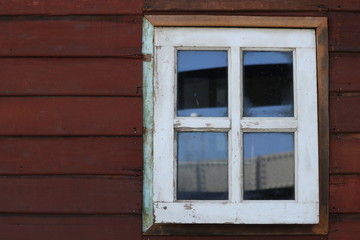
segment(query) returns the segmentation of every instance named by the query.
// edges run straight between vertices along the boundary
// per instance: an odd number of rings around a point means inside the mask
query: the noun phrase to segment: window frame
[[[149,15],[144,17],[143,39],[144,69],[144,125],[145,129],[144,138],[144,177],[143,200],[143,228],[144,234],[155,235],[169,235],[173,234],[184,235],[243,235],[252,234],[256,235],[263,234],[326,234],[328,226],[328,202],[327,198],[328,190],[328,80],[327,23],[327,18],[321,17],[261,17],[239,16],[219,16],[197,15],[176,16],[168,15]],[[158,224],[153,222],[154,215],[152,190],[153,172],[153,121],[153,80],[154,62],[153,57],[153,47],[154,27],[235,27],[288,28],[315,29],[316,40],[318,104],[318,130],[319,156],[320,222],[317,224]]]

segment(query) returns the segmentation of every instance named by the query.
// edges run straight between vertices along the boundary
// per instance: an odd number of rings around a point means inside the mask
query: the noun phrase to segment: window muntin
[[[318,182],[317,141],[316,75],[314,30],[274,29],[222,29],[160,28],[155,31],[156,59],[155,93],[154,172],[154,210],[156,223],[223,223],[227,222],[238,223],[304,223],[313,224],[318,222],[318,185],[313,183]],[[192,132],[201,131],[222,132],[227,131],[229,135],[229,200],[224,202],[198,200],[176,201],[176,153],[174,145],[176,132],[187,130]],[[211,50],[228,47],[229,77],[228,89],[229,101],[228,105],[229,110],[228,117],[176,117],[170,103],[175,103],[175,73],[174,69],[177,49],[186,50],[202,49]],[[294,163],[295,175],[294,200],[258,200],[244,201],[242,187],[243,175],[241,150],[243,145],[243,134],[249,132],[289,132],[294,134],[295,159]],[[241,53],[252,48],[265,52],[278,51],[292,51],[294,56],[294,100],[293,117],[242,117],[243,96],[241,80]],[[216,32],[212,39],[208,37]]]

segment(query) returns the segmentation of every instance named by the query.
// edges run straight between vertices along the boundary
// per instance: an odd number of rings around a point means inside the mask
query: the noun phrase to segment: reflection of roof
[[[269,105],[271,106],[254,107],[248,106],[247,109],[247,113],[252,115],[250,116],[254,117],[260,117],[266,115],[266,116],[281,117],[292,111],[292,105]],[[217,117],[226,117],[227,115],[227,107],[214,107],[212,108],[199,108],[179,109],[178,112],[178,116],[191,117],[189,116],[196,117],[206,116]]]
[[[290,187],[294,186],[294,157],[293,153],[282,153],[272,155],[264,156],[252,159],[245,159],[244,170],[245,174],[244,179],[244,191],[261,190]],[[214,160],[210,161],[190,162],[182,162],[178,164],[178,191],[183,192],[226,192],[228,187],[228,161],[224,160]]]

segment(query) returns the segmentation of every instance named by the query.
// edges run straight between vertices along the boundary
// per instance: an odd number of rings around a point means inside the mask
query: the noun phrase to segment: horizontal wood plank
[[[112,240],[116,239],[127,240],[141,240],[141,216],[0,216],[0,238],[4,240],[50,240],[80,240],[84,239],[89,240]]]
[[[360,82],[358,79],[360,75],[360,54],[356,53],[356,54],[332,53],[330,56],[330,91],[337,92],[360,92]]]
[[[360,29],[358,25],[360,21],[360,13],[343,13],[331,12],[328,14],[329,18],[329,46],[330,50],[334,51],[338,51],[359,52],[360,50]]]
[[[334,132],[344,132],[342,133],[351,132],[360,132],[360,103],[359,105],[360,99],[360,93],[347,93],[343,94],[330,94],[330,130]]]
[[[216,1],[198,0],[194,1],[190,0],[175,0],[171,1],[165,0],[144,0],[144,10],[147,11],[321,11],[327,9],[327,0],[318,0],[314,1],[310,0],[293,1],[281,0],[270,0],[266,1],[258,0],[249,0],[245,1],[233,0],[224,0]]]
[[[142,166],[142,137],[98,137],[52,138],[22,138],[0,138],[0,174],[4,175],[21,174],[19,175],[36,174],[111,174],[134,175],[141,174]]]
[[[137,56],[141,55],[141,34],[142,28],[140,16],[79,16],[49,17],[29,17],[0,17],[0,27],[2,34],[0,38],[0,56]]]
[[[328,239],[331,240],[358,240],[360,235],[360,214],[334,214],[330,215],[330,229]]]
[[[0,135],[141,135],[142,131],[142,98],[106,97],[80,97],[6,97],[0,99]]]
[[[143,240],[290,240],[288,239],[295,240],[326,240],[327,238],[328,237],[322,235],[316,236],[306,235],[308,236],[287,236],[283,235],[285,236],[185,236],[145,236],[144,235]]]
[[[329,10],[336,11],[359,11],[360,9],[360,4],[359,0],[329,0]]]
[[[141,88],[142,82],[142,59],[102,58],[0,58],[0,74],[1,78],[0,85],[0,95],[97,95],[140,96],[142,92]]]
[[[330,140],[330,173],[344,173],[348,174],[349,173],[356,174],[360,173],[360,158],[359,160],[360,152],[360,134],[332,134]]]
[[[0,200],[0,209],[1,213],[19,213],[76,214],[137,214],[141,213],[141,194],[142,184],[140,178],[121,176],[65,176],[61,177],[49,176],[35,176],[31,177],[15,176],[2,176],[0,179],[0,188],[2,194]]]
[[[360,175],[336,175],[330,177],[330,212],[351,213],[360,213]]]
[[[109,15],[124,14],[141,14],[142,10],[142,1],[140,0],[125,1],[117,0],[104,0],[100,1],[96,0],[76,0],[78,1],[64,0],[60,1],[56,0],[39,0],[35,1],[31,0],[14,0],[10,1],[6,0],[0,0],[0,15],[25,15],[29,14],[44,15],[49,15],[90,14],[105,14]]]

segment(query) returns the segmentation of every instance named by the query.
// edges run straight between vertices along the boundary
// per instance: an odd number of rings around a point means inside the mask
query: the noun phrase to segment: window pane
[[[244,133],[244,161],[243,166],[244,180],[244,200],[295,200],[294,189],[294,133]]]
[[[228,138],[227,133],[219,132],[179,132],[177,136],[177,168],[177,200],[228,200]]]
[[[220,117],[227,116],[228,108],[227,109],[228,99],[228,74],[227,51],[178,51],[177,82],[177,116],[192,116],[196,117],[203,116]]]
[[[244,90],[243,111],[243,116],[248,117],[290,117],[294,116],[293,85],[293,56],[292,52],[260,51],[243,51],[243,86]]]

